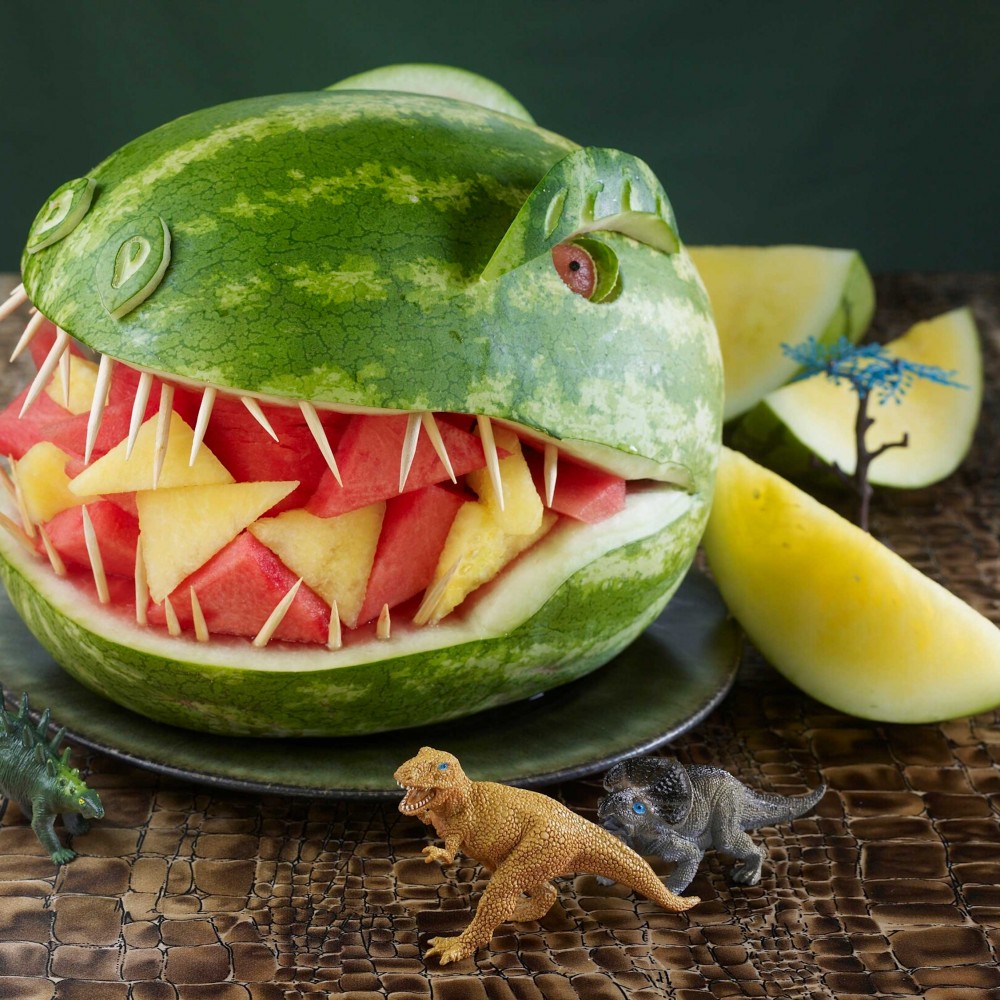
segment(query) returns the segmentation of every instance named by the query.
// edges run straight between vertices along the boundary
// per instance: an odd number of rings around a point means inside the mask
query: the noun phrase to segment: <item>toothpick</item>
[[[391,626],[390,613],[388,604],[383,604],[377,623],[376,633],[378,640],[389,640],[391,635]]]
[[[162,471],[169,441],[170,421],[174,392],[174,386],[167,383],[162,383],[156,427],[153,462],[152,487],[156,489]]]
[[[54,546],[44,526],[39,524],[38,529],[44,548],[52,569],[57,576],[64,577],[68,574],[64,561]]]
[[[399,493],[403,492],[404,486],[414,459],[419,439],[419,433],[421,425],[421,417],[419,413],[409,413],[407,420],[407,424],[400,458]]]
[[[4,467],[0,464],[0,486],[9,494],[11,498],[16,500],[16,492],[15,485],[10,475]],[[8,455],[8,461],[11,467],[14,468],[14,459]]]
[[[252,642],[253,646],[259,648],[266,646],[285,617],[302,583],[302,578],[299,578],[282,599],[272,612]]]
[[[0,512],[0,526],[4,527],[13,537],[29,551],[37,555],[34,545],[23,528],[7,515]]]
[[[189,460],[189,466],[193,466],[204,438],[213,409],[217,393],[215,386],[207,385],[204,389],[199,407],[192,443]]]
[[[439,428],[432,412],[426,411],[421,414],[421,419],[424,429],[449,477],[452,483],[458,483],[452,464]]]
[[[337,650],[343,647],[342,634],[338,603],[334,600],[331,606],[331,614],[328,631],[327,647],[332,650]]]
[[[130,459],[139,430],[144,420],[146,407],[148,402],[152,386],[153,376],[148,372],[142,372],[136,389],[130,421],[129,433],[127,442],[125,455],[126,461]]]
[[[175,637],[181,635],[181,627],[175,611],[168,595],[164,599],[163,604],[168,632],[170,635]]]
[[[134,580],[135,584],[135,594],[136,620],[139,625],[144,626],[148,624],[148,591],[146,569],[142,551],[141,537],[136,549]]]
[[[64,408],[70,409],[71,369],[71,351],[65,350],[60,357],[59,364],[60,379],[62,387],[62,398]]]
[[[100,604],[107,604],[111,600],[105,571],[101,554],[94,527],[86,505],[81,510],[82,515],[84,539]]]
[[[263,412],[257,400],[248,396],[242,396],[241,401],[249,412],[272,439],[276,442],[279,440],[277,435],[266,416]]]
[[[420,626],[428,624],[440,605],[448,586],[457,573],[464,556],[460,556],[451,566],[427,591],[413,618],[413,624]]]
[[[193,622],[196,639],[200,642],[208,642],[210,638],[210,634],[207,625],[201,606],[193,585],[189,590]]]
[[[330,445],[316,409],[312,404],[306,401],[300,401],[299,406],[308,427],[338,485],[343,486],[342,478]]]
[[[106,402],[113,368],[113,359],[108,355],[101,355],[95,385],[95,389],[88,421],[84,460],[85,464],[89,464],[99,432]]]
[[[39,369],[29,389],[19,414],[22,418],[28,408],[34,401],[48,383],[62,356],[68,350],[69,342],[69,334],[61,328],[57,328],[56,338],[45,360]]]
[[[556,446],[547,442],[544,447],[544,480],[546,500],[546,506],[551,508],[553,503],[558,471],[558,451]]]
[[[487,468],[500,511],[504,511],[504,492],[492,426],[489,416],[477,415],[477,422],[487,464]]]
[[[7,300],[0,305],[0,321],[11,315],[22,305],[28,301],[28,296],[23,284],[18,284],[9,294]]]
[[[30,343],[46,319],[44,315],[40,312],[36,311],[30,317],[21,335],[10,356],[10,361],[13,362],[20,356]],[[0,309],[4,308],[0,305]]]
[[[36,530],[35,525],[28,510],[26,500],[18,471],[18,463],[11,459],[11,476],[14,488],[14,497],[20,519],[22,523],[22,528],[28,538],[34,539]]]

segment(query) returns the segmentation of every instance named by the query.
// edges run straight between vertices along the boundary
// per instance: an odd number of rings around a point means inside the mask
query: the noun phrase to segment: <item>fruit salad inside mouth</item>
[[[0,477],[11,499],[2,524],[41,559],[112,610],[133,616],[138,625],[204,642],[234,635],[261,647],[276,641],[335,648],[461,618],[520,555],[562,524],[594,525],[621,513],[630,494],[651,486],[572,460],[553,444],[482,416],[451,413],[362,412],[316,406],[304,401],[273,401],[174,382],[104,356],[92,361],[68,335],[34,312],[12,358],[29,349],[39,369],[31,384],[0,414],[0,450],[10,469]],[[27,300],[19,288],[0,310],[7,315]]]

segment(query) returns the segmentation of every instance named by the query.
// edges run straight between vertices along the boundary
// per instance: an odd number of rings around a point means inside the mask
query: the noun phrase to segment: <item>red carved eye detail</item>
[[[593,295],[597,282],[597,269],[593,258],[583,247],[574,243],[560,243],[553,247],[551,252],[554,266],[560,278],[572,291],[588,299]]]

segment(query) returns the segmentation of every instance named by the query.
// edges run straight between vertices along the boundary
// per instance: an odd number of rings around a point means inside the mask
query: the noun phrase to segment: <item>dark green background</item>
[[[997,210],[1000,7],[999,0],[803,2],[646,2],[575,0],[492,3],[393,2],[343,3],[296,0],[189,2],[3,0],[1,71],[5,108],[0,129],[0,270],[16,270],[27,227],[51,189],[87,170],[128,138],[197,107],[258,94],[313,89],[372,66],[404,60],[458,64],[496,79],[523,101],[539,123],[583,143],[617,146],[649,161],[674,202],[686,242],[795,242],[858,247],[873,269],[1000,269]]]

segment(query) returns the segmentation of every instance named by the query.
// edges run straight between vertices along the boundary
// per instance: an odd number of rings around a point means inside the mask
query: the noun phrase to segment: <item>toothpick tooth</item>
[[[338,485],[343,486],[342,478],[326,434],[315,407],[307,401],[300,401],[299,406],[309,428],[326,462]]]
[[[163,604],[168,632],[170,635],[175,637],[181,635],[181,627],[175,610],[170,600],[169,596],[164,598]]]
[[[85,545],[90,563],[100,603],[107,604],[111,600],[105,571],[101,554],[94,527],[86,505],[81,510]]]
[[[208,627],[198,598],[193,585],[189,589],[193,622],[196,640],[200,642],[208,642],[210,638]]]
[[[274,609],[252,642],[253,647],[261,648],[267,645],[287,613],[302,583],[302,578],[299,578]]]
[[[23,284],[18,284],[10,293],[6,301],[0,304],[0,321],[13,314],[21,305],[28,301],[28,296]]]
[[[68,410],[70,406],[71,358],[71,351],[65,350],[60,357],[59,364],[60,379],[62,388],[62,394],[63,406]]]
[[[544,456],[543,469],[546,500],[546,506],[551,508],[553,503],[558,471],[558,449],[554,444],[546,443],[544,447]]]
[[[402,493],[414,458],[418,443],[421,424],[421,415],[417,413],[409,413],[400,459],[399,492]]]
[[[153,461],[153,470],[152,483],[154,490],[157,486],[162,470],[169,440],[170,421],[174,392],[174,386],[164,382],[162,386],[156,428]]]
[[[138,382],[131,415],[129,431],[125,454],[126,462],[130,457],[140,428],[144,420],[145,412],[152,386],[153,378],[152,374],[148,372],[142,372]]]
[[[61,328],[57,328],[56,338],[45,360],[39,369],[28,391],[21,409],[19,416],[23,416],[25,412],[47,385],[63,354],[68,350],[69,342],[69,334]]]
[[[10,356],[10,361],[14,363],[27,347],[45,321],[45,317],[41,312],[35,311],[30,317],[21,335]]]
[[[193,466],[204,438],[215,402],[217,391],[214,386],[206,386],[203,392],[196,421],[189,460],[189,466]]]
[[[84,460],[86,465],[90,463],[92,452],[98,436],[105,407],[113,368],[113,359],[108,355],[101,355],[96,378],[94,394],[88,421]]]
[[[486,459],[488,473],[496,496],[499,509],[504,511],[504,498],[503,487],[499,465],[499,458],[497,453],[491,421],[488,416],[478,415],[477,422]]]
[[[57,576],[64,577],[68,574],[64,561],[54,546],[44,526],[39,524],[38,529],[44,548],[52,569]]]
[[[279,440],[277,435],[266,416],[263,412],[260,405],[256,399],[248,396],[242,396],[241,400],[245,407],[271,438],[276,442]]]
[[[141,539],[136,551],[134,578],[135,582],[135,594],[136,620],[138,624],[144,626],[148,624],[148,614],[147,610],[148,600],[148,588],[145,562],[143,557]]]
[[[9,494],[12,499],[16,499],[16,491],[14,482],[10,475],[4,467],[0,464],[0,486]],[[14,468],[14,461],[12,457],[8,457],[8,461],[11,467]]]
[[[7,515],[0,512],[0,526],[4,527],[10,534],[30,552],[37,554],[34,545],[23,528]]]
[[[342,648],[343,643],[342,638],[342,632],[337,600],[333,600],[331,607],[331,614],[328,633],[327,647],[332,650],[336,650]]]
[[[432,412],[426,411],[421,414],[421,421],[425,431],[446,471],[453,484],[458,482],[452,464],[439,428]]]
[[[428,624],[437,610],[443,598],[448,586],[457,573],[464,557],[460,556],[449,568],[426,592],[413,618],[413,624],[420,626]]]
[[[14,488],[14,497],[23,530],[28,538],[34,539],[36,530],[34,523],[28,511],[27,505],[18,470],[18,463],[11,460],[11,476]]]
[[[389,640],[391,635],[391,625],[390,612],[388,604],[383,604],[377,623],[376,633],[378,640]]]

